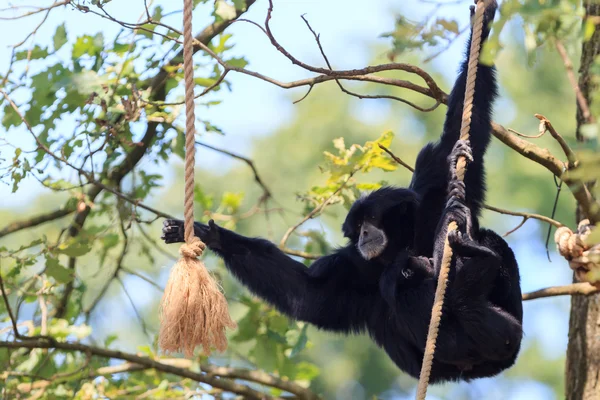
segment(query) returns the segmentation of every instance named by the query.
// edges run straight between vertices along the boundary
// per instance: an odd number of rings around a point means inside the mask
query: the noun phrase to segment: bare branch
[[[519,212],[507,210],[488,205],[483,205],[483,208],[502,214],[522,217],[528,219],[535,219],[549,224],[555,227],[561,227],[565,225],[551,218],[547,217],[543,215],[523,212]]]
[[[569,162],[569,168],[575,167],[577,162],[576,156],[560,134],[556,131],[552,124],[547,118],[540,114],[533,115],[538,119],[551,134],[554,139],[558,142],[566,156]]]
[[[600,290],[589,283],[585,282],[577,283],[561,286],[550,287],[542,289],[532,292],[523,294],[523,299],[524,301],[547,297],[552,297],[566,295],[582,295],[587,296],[596,293]]]
[[[16,221],[9,224],[0,230],[0,238],[19,231],[30,228],[35,227],[39,225],[59,219],[69,215],[75,211],[75,207],[63,207],[59,209],[52,211],[48,213],[35,216],[26,220]]]
[[[347,94],[360,99],[387,99],[399,101],[412,107],[422,112],[429,112],[435,110],[440,104],[440,100],[437,100],[433,106],[426,108],[421,107],[405,99],[396,96],[388,95],[365,95],[354,92],[347,89],[342,85],[339,79],[335,79],[336,82],[341,91]],[[320,39],[320,35],[315,32],[303,14],[301,17],[314,37],[321,54],[325,61],[330,71],[334,71],[323,49]],[[294,102],[297,103],[307,97],[312,89],[311,85],[309,90],[301,99]],[[267,32],[268,37],[271,32]]]

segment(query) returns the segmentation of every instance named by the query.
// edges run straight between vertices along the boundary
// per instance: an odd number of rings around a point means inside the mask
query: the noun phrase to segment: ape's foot
[[[184,242],[184,223],[182,220],[170,219],[166,219],[163,224],[162,234],[161,239],[167,244]]]
[[[499,256],[492,250],[476,242],[466,235],[465,235],[458,230],[454,230],[448,233],[448,241],[454,252],[459,257],[488,257],[490,258],[499,259]]]

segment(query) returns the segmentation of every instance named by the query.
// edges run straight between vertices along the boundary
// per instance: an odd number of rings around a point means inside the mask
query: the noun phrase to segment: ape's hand
[[[498,5],[496,0],[490,0],[488,4],[484,13],[484,22],[482,35],[484,39],[488,36],[492,22],[493,22]],[[471,26],[474,21],[475,10],[476,6],[471,6],[470,8]],[[474,0],[474,2],[476,5],[478,1]]]
[[[209,226],[198,222],[194,222],[194,234],[198,237],[211,249],[220,249],[221,247],[219,227],[215,224],[213,220],[209,220]],[[171,219],[164,220],[161,239],[165,241],[166,244],[183,242],[185,241],[184,234],[184,224],[183,220]]]

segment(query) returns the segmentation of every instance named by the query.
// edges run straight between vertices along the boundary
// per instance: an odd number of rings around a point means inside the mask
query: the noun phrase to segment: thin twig
[[[291,227],[286,231],[281,240],[279,246],[281,248],[285,248],[286,243],[289,238],[294,231],[303,224],[314,217],[321,212],[330,204],[334,197],[342,191],[354,174],[354,171],[348,175],[345,181],[341,184],[339,188],[320,204],[313,209],[300,221],[295,225]]]
[[[237,154],[225,149],[216,147],[208,144],[196,141],[196,144],[209,149],[213,150],[244,162],[250,167],[253,173],[256,182],[262,189],[264,193],[265,199],[271,197],[271,192],[260,176],[254,162],[250,159],[241,155]]]
[[[397,163],[401,165],[405,168],[414,173],[414,167],[411,166],[406,163],[394,154],[386,147],[381,144],[378,144],[378,146],[394,159]]]
[[[335,79],[335,81],[342,92],[360,99],[387,99],[399,101],[408,105],[422,112],[429,112],[435,110],[440,104],[439,100],[435,102],[435,104],[427,108],[424,108],[413,103],[405,99],[396,96],[388,95],[365,95],[354,92],[346,88],[341,84],[340,79]],[[325,53],[320,40],[320,35],[316,33],[304,15],[301,16],[301,17],[314,37],[320,52],[326,63],[330,71],[334,71],[329,60]],[[306,98],[312,89],[310,85],[308,92],[300,99],[294,102],[295,104]]]

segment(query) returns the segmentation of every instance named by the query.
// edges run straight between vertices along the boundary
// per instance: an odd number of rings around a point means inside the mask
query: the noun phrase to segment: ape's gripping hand
[[[221,249],[221,240],[220,229],[211,218],[208,225],[197,222],[194,223],[194,234],[198,237],[212,250],[216,250]],[[166,244],[182,242],[185,242],[184,233],[184,224],[183,220],[171,219],[164,220],[161,239],[165,241]]]

